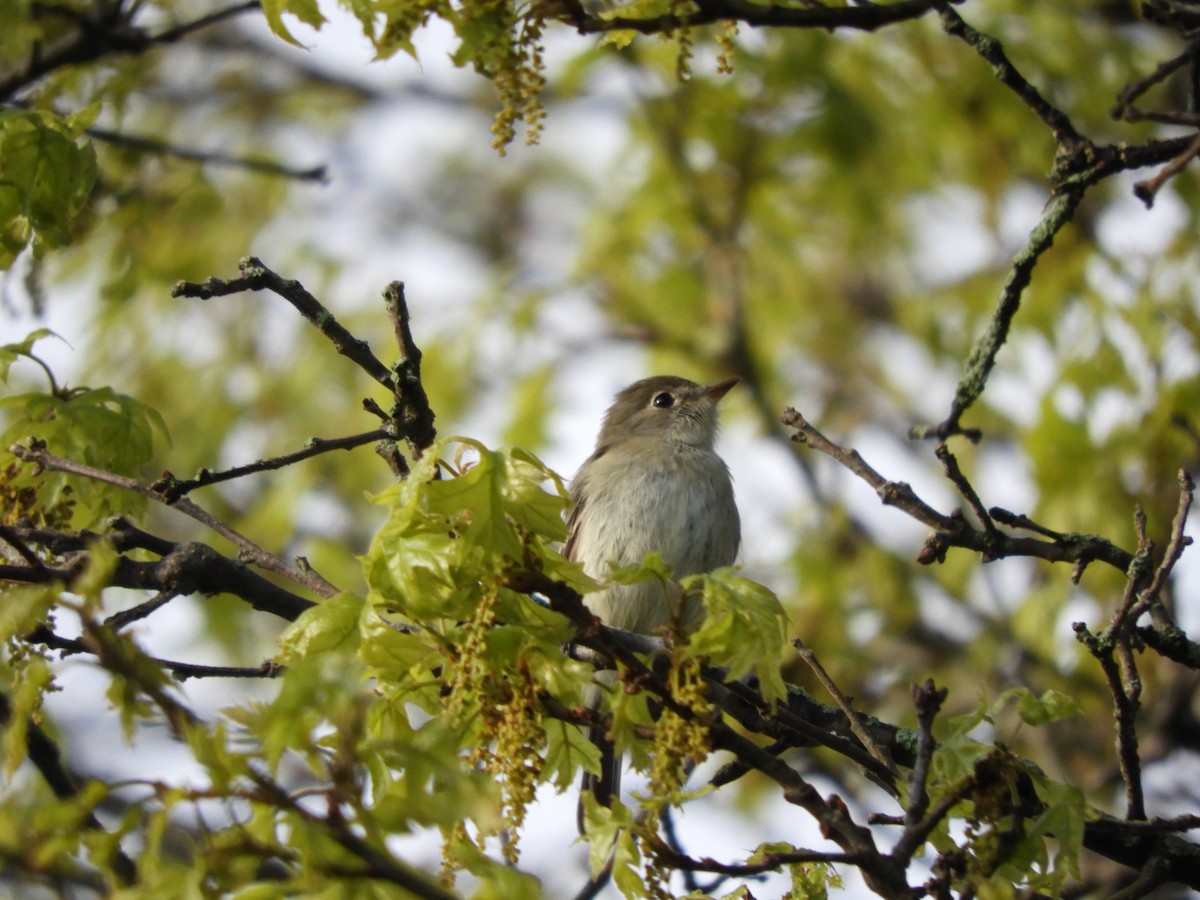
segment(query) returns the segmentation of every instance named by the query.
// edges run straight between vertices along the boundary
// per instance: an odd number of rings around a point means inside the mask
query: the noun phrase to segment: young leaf
[[[752,672],[759,680],[763,695],[770,700],[782,700],[786,695],[786,687],[779,672],[786,646],[787,617],[777,597],[765,587],[738,575],[731,568],[722,568],[710,573],[683,579],[684,590],[700,592],[706,613],[695,633],[690,636],[689,645],[694,653],[707,656],[713,664],[727,667],[735,679]]]
[[[359,645],[359,620],[365,604],[363,599],[352,594],[342,593],[307,610],[296,619],[280,637],[280,661],[290,662],[330,651],[353,649]]]
[[[0,111],[0,158],[3,162],[3,174],[0,178],[0,269],[7,269],[31,240],[36,240],[35,249],[66,244],[70,239],[69,224],[83,209],[90,197],[97,173],[94,148],[86,138],[81,139],[77,125],[45,111],[8,108]]]

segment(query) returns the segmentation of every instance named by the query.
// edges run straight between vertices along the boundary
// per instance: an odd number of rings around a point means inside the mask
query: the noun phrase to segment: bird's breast
[[[724,464],[714,452],[695,451],[671,454],[652,465],[627,465],[617,453],[597,462],[607,462],[611,472],[600,472],[591,482],[605,489],[589,491],[579,543],[587,558],[580,559],[591,574],[602,574],[599,568],[609,562],[624,565],[640,562],[648,552],[659,551],[677,578],[733,563],[737,551],[739,528],[730,477]]]

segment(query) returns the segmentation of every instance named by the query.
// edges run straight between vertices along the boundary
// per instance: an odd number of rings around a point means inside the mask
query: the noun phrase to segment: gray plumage
[[[606,415],[594,451],[573,479],[565,556],[582,564],[587,574],[602,580],[613,567],[638,563],[650,552],[659,551],[677,579],[734,563],[740,543],[740,524],[728,468],[714,450],[717,427],[717,403],[737,379],[705,387],[675,376],[658,376],[637,382],[620,392]],[[656,581],[632,585],[614,585],[585,597],[585,604],[607,625],[649,635],[679,616],[684,629],[694,627],[703,610],[695,606],[682,610],[672,608],[679,598]],[[590,736],[602,750],[602,776],[585,776],[584,785],[606,806],[619,789],[620,762],[605,734],[592,732]]]

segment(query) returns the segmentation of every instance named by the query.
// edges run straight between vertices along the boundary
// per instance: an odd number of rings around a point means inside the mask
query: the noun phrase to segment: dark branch
[[[121,133],[94,126],[85,130],[89,137],[102,142],[160,156],[167,156],[208,165],[236,168],[257,173],[302,181],[327,182],[327,171],[324,165],[305,168],[292,167],[269,159],[237,156],[217,151],[208,151],[180,146],[150,137]]]
[[[979,552],[989,559],[1018,556],[1039,558],[1051,562],[1088,563],[1100,560],[1124,572],[1132,560],[1132,555],[1098,536],[1082,534],[1062,534],[1049,541],[1009,535],[997,529],[990,531],[975,528],[964,517],[940,513],[920,499],[906,482],[890,482],[868,465],[856,451],[840,447],[818,431],[796,410],[787,408],[782,417],[783,424],[798,429],[793,439],[833,458],[872,487],[885,505],[894,506],[933,530],[917,560],[925,564],[942,561],[949,547],[959,547]],[[990,514],[999,521],[1003,510],[992,509]]]
[[[305,449],[217,472],[202,468],[194,478],[183,480],[177,479],[168,472],[151,484],[151,488],[161,493],[168,504],[173,504],[181,497],[199,488],[265,471],[276,470],[306,459],[335,450],[349,450],[386,437],[387,432],[377,430],[335,439],[311,438]]]
[[[147,660],[166,669],[181,682],[191,678],[251,678],[272,679],[280,676],[286,668],[271,660],[267,660],[256,667],[211,666],[164,659],[146,655]],[[29,642],[39,644],[68,656],[80,654],[98,655],[97,649],[86,640],[62,637],[43,624],[24,638]]]
[[[387,312],[391,322],[399,351],[397,362],[393,365],[395,392],[397,402],[392,419],[398,424],[401,434],[409,443],[417,457],[432,446],[436,438],[433,413],[421,378],[422,353],[415,342],[411,330],[411,319],[405,297],[404,286],[401,282],[392,282],[385,290],[384,295]]]
[[[176,544],[158,561],[136,561],[123,556],[118,560],[110,580],[112,586],[175,595],[198,594],[211,595],[226,593],[242,598],[255,609],[292,621],[315,604],[272,583],[239,560],[226,557],[207,545],[199,543]],[[33,584],[62,584],[69,589],[87,569],[87,555],[81,554],[60,567],[29,567],[0,565],[0,581]]]
[[[26,724],[26,750],[29,760],[39,772],[56,797],[62,801],[79,796],[80,786],[78,779],[63,762],[57,745],[37,723],[29,720]],[[123,885],[133,885],[138,878],[135,863],[118,847],[113,860],[113,872]],[[11,726],[12,709],[7,694],[0,693],[0,727]],[[91,830],[102,831],[103,827],[93,812],[89,810],[83,815],[82,822],[84,827]]]
[[[829,7],[813,5],[803,8],[759,4],[745,0],[696,0],[692,10],[647,18],[637,18],[621,16],[610,18],[589,14],[579,5],[572,4],[572,10],[563,18],[584,34],[629,30],[647,34],[671,33],[679,29],[705,25],[723,21],[735,21],[753,26],[833,30],[848,29],[870,32],[899,22],[919,18],[940,4],[941,0],[904,0],[889,4],[866,3],[852,6]]]
[[[1157,194],[1169,180],[1184,170],[1200,153],[1200,134],[1197,134],[1185,150],[1161,169],[1157,174],[1150,178],[1136,183],[1133,189],[1135,195],[1148,209],[1152,207]],[[1194,117],[1197,121],[1191,124],[1200,124],[1200,117]]]
[[[1028,108],[1036,114],[1050,129],[1061,153],[1072,153],[1085,142],[1066,114],[1052,104],[1031,84],[1020,73],[1008,58],[1000,41],[975,29],[964,21],[949,4],[938,4],[943,28],[948,34],[961,39],[989,64],[997,80],[1014,92]]]
[[[268,268],[256,257],[246,257],[238,264],[243,277],[226,281],[211,277],[202,283],[178,282],[172,292],[172,296],[206,299],[249,291],[270,290],[288,301],[315,327],[328,338],[338,352],[355,363],[382,386],[392,389],[391,373],[371,351],[366,341],[356,338],[337,321],[333,314],[297,281],[283,278]]]
[[[8,450],[23,461],[49,469],[79,476],[124,489],[164,504],[203,524],[238,547],[241,554],[261,568],[283,576],[326,598],[338,595],[339,590],[310,568],[289,565],[185,497],[169,504],[163,492],[151,485],[147,485],[130,478],[50,454],[44,443],[34,438],[27,445],[13,444]]]
[[[74,14],[77,30],[61,42],[48,48],[39,48],[32,52],[25,67],[0,81],[0,99],[8,99],[19,91],[60,68],[89,63],[110,55],[138,55],[156,46],[174,42],[196,31],[260,7],[259,0],[250,0],[227,7],[153,36],[141,28],[132,24],[131,17],[119,2],[107,5],[115,13],[92,18],[85,14]],[[103,10],[106,4],[96,8]],[[136,11],[138,4],[131,6]]]
[[[947,696],[947,689],[937,689],[930,678],[921,686],[913,686],[913,694],[917,709],[919,740],[916,759],[909,778],[909,800],[904,819],[906,826],[904,832],[893,851],[893,856],[906,865],[924,840],[920,827],[929,808],[928,779],[929,768],[937,745],[932,733],[933,722]]]

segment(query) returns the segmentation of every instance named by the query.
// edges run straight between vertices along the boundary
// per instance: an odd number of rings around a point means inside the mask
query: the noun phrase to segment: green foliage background
[[[913,563],[921,542],[899,513],[863,516],[862,488],[801,448],[785,446],[778,410],[795,404],[827,434],[853,442],[888,477],[937,478],[931,447],[906,441],[907,428],[943,417],[963,361],[992,314],[1010,260],[1045,202],[1054,146],[1045,128],[933,14],[871,34],[744,28],[728,53],[732,74],[718,72],[718,29],[697,32],[689,77],[680,81],[678,41],[583,38],[502,3],[347,2],[374,54],[420,53],[433,73],[442,54],[494,80],[430,78],[441,96],[422,128],[466,120],[469,141],[440,138],[410,180],[387,168],[389,148],[352,149],[353,130],[412,107],[420,68],[408,63],[375,80],[346,65],[312,33],[333,7],[269,0],[262,11],[277,36],[318,47],[307,56],[228,24],[181,41],[54,71],[0,111],[0,252],[11,306],[63,310],[75,379],[96,389],[48,397],[46,380],[14,333],[0,413],[5,445],[34,432],[60,454],[149,480],[165,468],[181,476],[373,427],[359,405],[368,383],[274,297],[170,300],[175,281],[232,276],[237,258],[254,251],[285,275],[298,277],[386,359],[393,353],[377,294],[386,279],[410,277],[386,250],[428,233],[479,274],[470,296],[447,297],[439,285],[409,284],[428,389],[444,435],[478,424],[488,443],[561,453],[561,422],[577,423],[572,371],[624,365],[635,347],[640,371],[747,380],[727,414],[739,447],[773,461],[760,474],[804,499],[787,516],[758,524],[785,554],[745,553],[756,577],[778,590],[794,634],[812,647],[843,691],[880,718],[912,724],[909,685],[930,676],[951,688],[950,709],[967,716],[1011,688],[1073,697],[1078,715],[1025,729],[1001,702],[995,726],[1011,749],[1077,786],[1111,776],[1111,701],[1099,672],[1067,627],[1083,608],[1098,623],[1117,605],[1124,579],[1094,566],[1075,587],[1066,569],[1001,560],[997,579],[963,551],[928,569]],[[1177,505],[1177,470],[1193,467],[1198,447],[1197,181],[1185,171],[1148,212],[1131,199],[1128,177],[1097,186],[1037,269],[990,389],[967,417],[986,440],[954,447],[988,505],[1010,506],[1057,530],[1094,533],[1131,548],[1137,503],[1161,540]],[[362,498],[405,491],[367,449],[324,457],[199,498],[213,513],[283,556],[301,555],[347,594],[316,633],[294,625],[281,650],[296,663],[268,709],[245,712],[242,723],[266,748],[301,745],[322,714],[338,710],[337,730],[400,746],[413,737],[394,700],[363,705],[360,680],[388,665],[415,678],[429,649],[385,629],[357,670],[298,660],[341,621],[351,645],[364,603],[378,605],[383,563],[377,544],[398,524]],[[1019,69],[1096,142],[1144,141],[1156,126],[1113,122],[1109,112],[1119,91],[1181,45],[1123,3],[972,0],[960,9],[975,27],[999,39]],[[114,512],[134,514],[178,540],[200,534],[168,511],[129,506],[129,496],[74,479],[42,479],[38,503],[75,527],[95,527]],[[90,126],[297,166],[332,159],[328,186],[186,159],[91,136]],[[231,660],[275,654],[279,629],[234,603],[200,603],[208,634]],[[63,38],[71,17],[37,14],[26,0],[0,10],[0,69],[19,71],[33,45]],[[490,790],[438,757],[438,735],[424,734],[400,766],[443,789],[449,819]],[[564,624],[507,597],[509,621],[538,636],[542,685],[573,665],[554,655]],[[213,11],[200,2],[147,3],[155,33]],[[222,734],[188,737],[211,771],[238,770]],[[488,121],[500,143],[514,128],[540,129],[546,147],[491,154]],[[1187,681],[1150,661],[1142,673],[1152,697],[1177,697]],[[513,875],[457,842],[458,862],[495,886]],[[573,736],[548,737],[556,783],[569,783]],[[621,149],[599,169],[583,145],[594,132]],[[962,242],[933,243],[955,230],[980,236],[985,250],[964,263]],[[413,814],[384,804],[370,827],[392,832]],[[597,323],[585,338],[560,323],[563,303]],[[371,239],[349,249],[331,233],[351,217]],[[496,666],[521,649],[501,630],[487,639]],[[1146,713],[1156,738],[1173,746],[1166,705]],[[26,500],[33,475],[15,470],[5,490]],[[857,783],[842,760],[819,758],[831,778]],[[417,26],[444,18],[455,36],[428,38]],[[542,51],[533,48],[543,28],[551,62],[541,100]],[[784,674],[819,693],[806,669],[788,662]],[[552,540],[553,508],[530,531]],[[273,823],[260,821],[245,840],[267,840]],[[38,789],[30,784],[12,796],[33,808]],[[304,217],[328,213],[330,233]],[[163,822],[176,798],[160,797]]]

